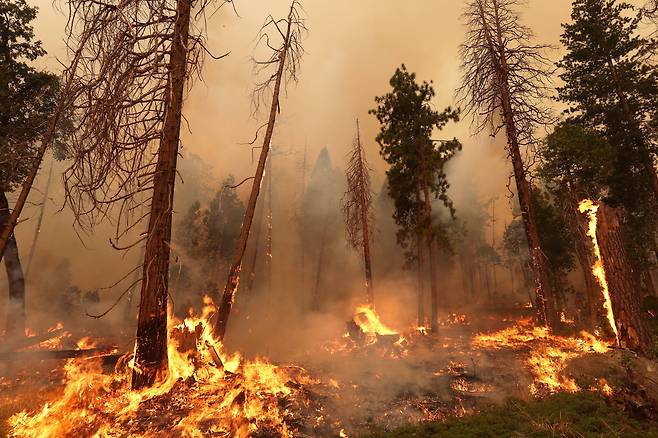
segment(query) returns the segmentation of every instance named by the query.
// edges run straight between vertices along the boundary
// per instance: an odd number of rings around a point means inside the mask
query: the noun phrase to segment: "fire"
[[[104,374],[100,362],[89,360],[70,360],[65,366],[66,384],[60,397],[33,414],[21,412],[12,416],[9,421],[12,437],[89,436],[152,436],[164,433],[180,436],[224,436],[247,437],[262,429],[283,437],[296,436],[295,429],[288,420],[287,399],[298,395],[302,384],[312,383],[304,370],[298,367],[290,369],[273,365],[262,359],[244,360],[239,354],[229,355],[224,353],[222,345],[213,338],[208,317],[214,310],[211,300],[206,299],[202,317],[190,317],[181,322],[171,320],[168,350],[169,366],[167,378],[157,386],[140,391],[130,391],[131,364],[124,361],[119,364],[113,374]],[[90,345],[88,340],[83,340],[82,345]]]
[[[368,334],[389,335],[396,335],[398,332],[388,327],[382,323],[377,313],[369,306],[357,306],[355,314],[354,321],[364,333]]]
[[[612,306],[608,285],[597,236],[597,213],[599,206],[593,201],[589,199],[584,199],[579,204],[579,212],[586,213],[589,219],[588,231],[587,234],[591,239],[594,249],[596,260],[592,268],[592,273],[600,284],[604,300],[604,305],[608,321],[615,335],[617,343],[619,343],[619,335]]]
[[[533,381],[529,387],[530,394],[537,395],[541,388],[550,393],[559,391],[576,392],[580,390],[573,379],[563,376],[562,373],[571,359],[590,353],[602,353],[608,351],[608,344],[598,340],[588,332],[581,332],[579,337],[564,337],[551,335],[546,327],[534,327],[521,323],[512,327],[506,328],[494,333],[476,335],[473,344],[476,348],[498,350],[504,348],[510,348],[516,350],[527,350],[524,363],[533,377]]]

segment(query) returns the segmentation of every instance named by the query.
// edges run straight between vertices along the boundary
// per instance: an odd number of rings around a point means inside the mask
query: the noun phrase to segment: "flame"
[[[357,306],[355,314],[354,321],[364,333],[368,334],[389,335],[396,335],[398,332],[388,327],[382,323],[377,313],[370,306]]]
[[[587,214],[589,221],[587,234],[591,239],[594,249],[596,260],[592,268],[592,273],[600,284],[604,300],[604,305],[608,321],[615,335],[617,343],[619,343],[619,335],[612,307],[611,299],[601,254],[597,236],[597,211],[599,207],[595,202],[589,199],[584,199],[579,204],[579,212]]]
[[[489,334],[479,334],[475,336],[473,344],[476,348],[493,349],[511,348],[517,350],[528,349],[524,363],[534,378],[529,387],[530,394],[537,395],[541,388],[551,393],[559,391],[576,392],[580,390],[573,379],[561,375],[569,361],[584,354],[595,353],[605,353],[608,349],[608,344],[598,340],[592,335],[584,331],[581,332],[579,337],[564,337],[551,335],[548,328],[530,326],[522,322],[514,326]]]
[[[104,374],[100,362],[85,360],[69,360],[65,366],[66,384],[58,399],[43,406],[41,410],[31,414],[24,411],[12,416],[9,420],[12,437],[96,436],[158,436],[162,434],[180,436],[221,436],[248,437],[262,428],[283,437],[294,437],[295,428],[287,423],[287,411],[280,399],[294,395],[302,385],[311,382],[303,369],[296,367],[294,377],[287,368],[276,366],[262,359],[244,360],[239,354],[227,355],[221,344],[214,339],[208,318],[216,309],[209,298],[205,300],[201,317],[189,317],[181,322],[170,318],[168,349],[169,366],[166,378],[156,386],[139,391],[130,390],[131,363],[126,366],[118,365],[114,374]],[[165,430],[158,430],[159,418],[171,409],[173,413],[181,409],[179,422]],[[84,338],[80,345],[91,345]],[[153,416],[143,420],[144,414]]]

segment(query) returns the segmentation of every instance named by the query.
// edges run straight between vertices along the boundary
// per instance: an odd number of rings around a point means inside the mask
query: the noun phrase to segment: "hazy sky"
[[[378,190],[381,185],[385,168],[374,139],[378,129],[375,118],[367,113],[374,105],[374,96],[383,94],[389,90],[388,79],[402,62],[422,80],[433,80],[437,93],[435,104],[439,108],[455,104],[454,92],[459,82],[459,62],[456,52],[464,34],[460,16],[465,2],[453,0],[415,0],[403,1],[381,0],[308,0],[304,2],[309,32],[298,84],[290,86],[286,97],[281,100],[282,110],[273,144],[290,152],[277,163],[291,174],[297,171],[306,141],[311,164],[321,147],[327,146],[336,165],[343,168],[354,133],[355,117],[361,120],[362,135],[374,173],[374,187]],[[256,127],[262,123],[263,114],[253,116],[250,95],[255,80],[251,61],[257,32],[269,12],[279,18],[287,13],[288,2],[280,0],[235,0],[240,17],[225,7],[209,23],[208,48],[217,55],[231,50],[231,55],[217,62],[209,58],[203,70],[203,81],[196,81],[183,109],[191,128],[183,134],[183,155],[196,154],[212,168],[212,173],[217,180],[232,172],[238,180],[253,173],[250,148],[239,144],[252,138]],[[501,211],[509,211],[505,188],[510,167],[504,160],[503,143],[485,136],[471,137],[468,119],[449,127],[442,137],[457,136],[464,145],[464,150],[450,165],[451,196],[459,203],[464,194],[475,191],[484,199],[499,195]],[[88,288],[100,281],[108,281],[118,274],[97,261],[112,254],[103,231],[96,238],[87,240],[88,249],[84,249],[71,229],[71,216],[64,212],[47,219],[44,225],[44,235],[50,237],[40,250],[45,252],[64,247],[69,250],[74,267],[89,273]],[[539,42],[559,46],[560,23],[569,20],[570,0],[529,0],[522,10],[523,22],[533,28]],[[58,0],[27,0],[40,9],[35,25],[36,36],[43,41],[48,54],[41,64],[54,71],[60,70],[56,58],[64,59],[64,35],[65,15],[57,10]],[[28,242],[33,232],[32,220],[19,227],[18,236],[24,242]],[[58,177],[54,182],[54,196],[61,192],[61,182]],[[38,187],[43,186],[45,177],[38,180]],[[550,55],[558,60],[559,50]],[[297,188],[277,187],[292,192]],[[501,219],[499,234],[505,223]],[[27,244],[20,251],[27,253]],[[292,184],[289,177],[284,184]]]

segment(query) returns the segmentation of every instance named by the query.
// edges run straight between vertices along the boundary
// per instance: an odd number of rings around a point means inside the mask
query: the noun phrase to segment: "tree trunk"
[[[16,240],[14,235],[12,234],[7,242],[4,260],[7,274],[9,290],[9,298],[6,316],[6,338],[16,338],[25,336],[26,321],[25,296],[25,283]],[[8,200],[4,191],[0,191],[0,221],[3,225],[8,220],[9,214]]]
[[[622,345],[644,355],[650,355],[652,346],[650,334],[642,315],[639,291],[639,287],[636,283],[634,274],[625,249],[618,213],[601,202],[597,212],[598,227],[596,233],[608,285],[614,318]]]
[[[418,302],[418,326],[425,327],[425,310],[424,283],[423,279],[424,275],[424,244],[420,230],[416,230],[416,240],[418,260],[417,266],[418,280],[418,292],[417,296]],[[416,189],[416,195],[417,209],[416,214],[419,219],[421,215],[420,213],[421,199],[419,189]]]
[[[315,278],[314,288],[311,306],[314,311],[319,310],[320,306],[320,293],[321,275],[322,269],[324,265],[324,255],[328,231],[329,213],[327,213],[325,217],[321,239],[317,266]]]
[[[255,225],[255,231],[253,241],[253,249],[251,259],[252,260],[246,264],[249,266],[247,281],[247,290],[252,291],[254,287],[259,250],[259,245],[260,237],[262,226],[263,218],[266,214],[265,209],[261,204],[261,206],[257,221]]]
[[[430,324],[431,330],[434,334],[438,334],[438,290],[436,274],[436,265],[437,261],[433,235],[433,231],[429,230],[426,235],[429,257],[431,311],[431,319]],[[424,202],[424,206],[427,223],[431,227],[432,214],[429,187],[429,183],[426,175],[423,182]]]
[[[158,151],[158,157],[154,177],[154,183],[145,254],[136,340],[135,359],[135,366],[132,376],[132,388],[137,389],[152,386],[156,380],[167,368],[167,314],[168,280],[173,203],[184,89],[186,78],[186,65],[190,18],[191,0],[178,0],[175,26],[169,64],[168,103]]]
[[[239,284],[239,277],[243,258],[261,186],[264,171],[269,151],[278,109],[279,96],[287,55],[290,48],[290,36],[294,3],[288,17],[287,29],[280,55],[279,63],[275,78],[275,82],[267,127],[252,187],[240,233],[234,255],[234,260],[229,272],[226,284],[220,300],[217,318],[214,327],[214,334],[219,340],[223,341],[232,307]]]
[[[267,169],[267,227],[266,250],[267,289],[267,294],[268,300],[271,300],[272,294],[272,261],[273,263],[272,254],[272,233],[273,229],[272,202],[272,157],[267,162],[268,171]]]

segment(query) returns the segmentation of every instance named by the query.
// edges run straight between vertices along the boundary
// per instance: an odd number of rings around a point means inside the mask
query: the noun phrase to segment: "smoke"
[[[228,346],[252,354],[266,355],[278,360],[291,360],[342,334],[355,306],[365,300],[360,256],[346,246],[338,204],[345,182],[336,182],[330,201],[320,199],[307,211],[310,236],[302,247],[299,216],[304,207],[301,162],[307,144],[307,189],[311,189],[312,166],[325,146],[334,168],[333,177],[340,181],[354,133],[355,119],[359,117],[365,150],[373,171],[373,189],[383,188],[385,167],[375,140],[379,125],[367,111],[375,106],[374,97],[389,91],[388,79],[402,62],[422,80],[433,80],[437,94],[435,107],[458,106],[453,94],[459,83],[457,52],[463,33],[460,17],[462,2],[450,1],[385,2],[372,0],[331,2],[310,0],[305,3],[309,31],[298,85],[288,82],[273,142],[273,289],[264,288],[262,263],[258,288],[248,297],[242,287],[238,292],[238,304],[229,329]],[[175,222],[195,200],[205,205],[230,173],[239,181],[253,174],[256,164],[250,142],[265,114],[254,113],[250,93],[256,80],[251,63],[257,33],[269,12],[275,17],[286,15],[288,4],[283,0],[265,2],[236,2],[239,18],[227,7],[209,21],[207,45],[214,54],[232,53],[218,62],[208,57],[201,80],[196,80],[187,97],[182,142],[181,178],[176,185]],[[70,211],[61,208],[63,196],[61,180],[55,177],[31,274],[27,284],[29,325],[42,330],[60,317],[82,322],[90,330],[126,328],[123,301],[104,320],[91,320],[84,314],[103,311],[114,302],[126,286],[104,290],[139,265],[139,248],[125,254],[113,250],[108,242],[115,224],[100,225],[91,234],[78,236]],[[499,213],[493,233],[499,241],[507,221],[511,220],[507,186],[510,165],[506,162],[503,140],[470,135],[468,118],[447,127],[440,137],[458,137],[465,149],[448,165],[449,195],[454,200],[458,217],[466,219],[474,199],[484,202],[497,196]],[[410,327],[415,321],[415,272],[402,269],[404,251],[395,245],[395,229],[389,217],[378,214],[374,268],[375,300],[383,319],[398,327]],[[34,28],[49,54],[41,66],[58,72],[57,58],[64,59],[64,17],[48,0],[33,1],[41,9]],[[570,0],[535,1],[525,7],[524,16],[543,42],[558,43],[559,24],[568,19]],[[71,286],[77,286],[83,294],[99,289],[100,302],[71,307],[69,313],[53,311],[55,304]],[[27,256],[39,206],[28,208],[16,232],[22,257]],[[332,212],[325,256],[318,288],[318,244],[326,211]],[[464,303],[462,284],[455,273],[443,277],[442,293]],[[307,307],[316,290],[322,294],[321,312],[301,312],[302,299]],[[198,296],[201,291],[173,291],[174,303],[183,304],[190,295]],[[7,295],[4,278],[0,290],[0,315]],[[55,174],[60,176],[67,163],[55,163]],[[305,250],[305,271],[300,274],[300,253]],[[29,201],[39,203],[41,194],[35,190]],[[36,188],[44,187],[46,176],[40,175]],[[238,190],[244,200],[249,183]],[[220,285],[227,274],[218,271]]]

